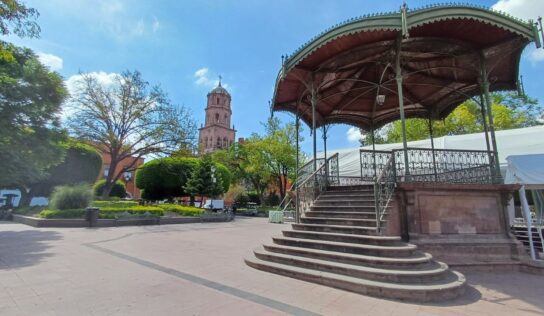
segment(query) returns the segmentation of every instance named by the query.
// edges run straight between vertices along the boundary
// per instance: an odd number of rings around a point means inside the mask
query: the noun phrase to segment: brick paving
[[[72,228],[58,229],[38,229],[8,222],[0,222],[0,315],[271,315],[293,314],[302,315],[538,315],[544,314],[544,277],[514,272],[501,273],[475,272],[466,273],[470,287],[464,296],[452,302],[424,305],[372,298],[255,270],[245,265],[242,258],[251,255],[251,250],[269,241],[271,236],[279,234],[286,224],[269,224],[263,218],[237,218],[235,222],[89,229]]]

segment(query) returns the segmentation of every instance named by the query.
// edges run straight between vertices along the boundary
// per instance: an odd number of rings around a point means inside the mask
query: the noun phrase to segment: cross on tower
[[[221,75],[217,76],[219,77],[219,82],[218,86],[222,86],[221,85],[222,76]]]

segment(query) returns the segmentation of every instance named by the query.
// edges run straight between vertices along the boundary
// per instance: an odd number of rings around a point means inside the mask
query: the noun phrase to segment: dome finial
[[[222,77],[221,75],[217,76],[219,77],[219,80],[218,87],[221,87],[221,83]]]

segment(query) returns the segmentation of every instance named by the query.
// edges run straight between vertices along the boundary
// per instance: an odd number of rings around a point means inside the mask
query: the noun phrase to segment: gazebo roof
[[[312,121],[311,96],[312,87],[317,94],[316,127],[334,123],[344,123],[367,129],[379,127],[399,118],[399,102],[397,91],[395,60],[399,55],[401,65],[404,107],[406,117],[431,117],[435,119],[444,118],[461,103],[471,97],[480,95],[481,63],[485,64],[491,91],[516,90],[518,83],[519,60],[524,47],[533,40],[540,44],[536,28],[533,24],[482,7],[437,5],[414,10],[372,15],[351,19],[327,30],[311,40],[285,59],[277,78],[272,107],[273,111],[287,111],[298,114],[310,126]],[[377,95],[385,95],[385,102],[380,106],[376,101]]]

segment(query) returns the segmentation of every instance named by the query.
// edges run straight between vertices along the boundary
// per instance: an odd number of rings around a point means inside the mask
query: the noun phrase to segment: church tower
[[[207,106],[205,110],[206,115],[205,120],[205,124],[199,130],[199,152],[202,154],[210,153],[217,149],[225,149],[234,143],[235,137],[235,130],[233,125],[231,129],[231,117],[232,113],[231,106],[231,97],[228,91],[221,86],[221,76],[217,87],[210,91],[207,96]]]

